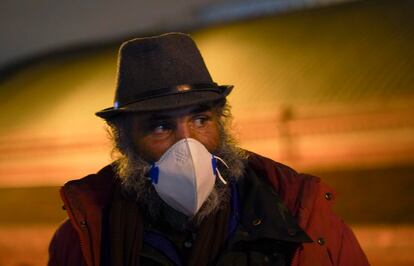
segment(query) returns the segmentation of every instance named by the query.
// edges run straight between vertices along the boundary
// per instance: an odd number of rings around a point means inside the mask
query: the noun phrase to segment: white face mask
[[[198,211],[213,189],[215,184],[216,174],[225,185],[226,183],[221,176],[216,166],[216,158],[225,163],[219,158],[211,154],[201,143],[194,139],[188,138],[179,141],[169,148],[158,161],[153,164],[149,174],[153,185],[159,196],[170,206],[176,210],[188,216],[194,216]]]

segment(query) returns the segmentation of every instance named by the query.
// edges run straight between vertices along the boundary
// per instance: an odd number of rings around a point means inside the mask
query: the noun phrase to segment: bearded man
[[[262,265],[368,265],[367,260],[352,232],[331,210],[334,193],[316,177],[297,173],[293,169],[256,154],[238,148],[229,132],[231,114],[226,99],[233,86],[214,83],[193,40],[187,34],[171,33],[155,37],[135,39],[124,43],[120,48],[118,78],[114,106],[95,113],[108,123],[114,143],[114,149],[118,156],[114,162],[97,173],[78,180],[67,182],[60,192],[69,217],[55,233],[49,248],[49,265],[85,265],[89,266],[108,265]]]

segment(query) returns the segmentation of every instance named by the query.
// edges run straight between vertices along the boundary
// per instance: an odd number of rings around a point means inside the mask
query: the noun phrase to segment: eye
[[[211,122],[211,116],[205,114],[203,115],[197,115],[193,117],[193,123],[195,126],[196,127],[202,127],[206,125],[210,120]]]
[[[156,123],[154,123],[151,127],[151,133],[156,135],[160,135],[165,134],[170,132],[172,128],[170,124],[168,122],[164,121],[160,121]]]

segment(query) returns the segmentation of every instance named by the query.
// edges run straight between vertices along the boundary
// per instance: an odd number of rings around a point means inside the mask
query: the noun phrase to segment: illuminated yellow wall
[[[235,115],[235,129],[242,146],[301,169],[386,165],[414,163],[414,123],[411,117],[414,113],[412,103],[414,78],[412,74],[414,60],[412,19],[402,6],[364,4],[359,3],[342,8],[332,7],[212,27],[193,33],[214,79],[221,84],[232,84],[236,86],[229,98]],[[0,83],[1,108],[0,161],[0,185],[62,184],[66,180],[83,176],[110,162],[110,145],[107,140],[103,122],[92,114],[97,111],[112,104],[115,82],[117,47],[50,59],[33,65]],[[384,20],[384,9],[388,12]]]

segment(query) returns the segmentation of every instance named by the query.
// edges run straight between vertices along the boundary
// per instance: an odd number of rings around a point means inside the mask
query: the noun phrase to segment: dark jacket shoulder
[[[321,185],[325,186],[333,195],[335,192],[324,184],[322,184],[320,178],[307,174],[300,173],[288,166],[252,152],[249,152],[248,167],[252,168],[256,175],[266,180],[272,187],[279,196],[286,207],[294,214],[296,214],[301,204],[305,204],[309,205],[310,202],[313,202],[313,198],[316,197],[316,193],[319,189]],[[308,206],[306,207],[310,208],[313,206]]]

